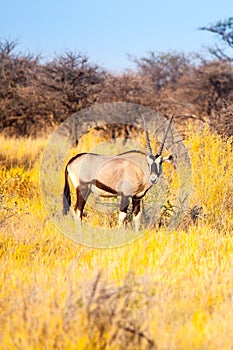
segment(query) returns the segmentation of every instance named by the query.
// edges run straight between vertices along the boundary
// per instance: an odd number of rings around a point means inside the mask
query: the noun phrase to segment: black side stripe
[[[117,191],[108,186],[107,186],[99,181],[95,179],[90,183],[96,186],[98,188],[112,194],[117,194]]]

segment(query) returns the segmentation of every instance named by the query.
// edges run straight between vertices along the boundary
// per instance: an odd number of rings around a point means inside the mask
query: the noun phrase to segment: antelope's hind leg
[[[86,203],[88,197],[90,193],[90,191],[87,186],[80,186],[76,188],[76,202],[74,208],[74,212],[77,219],[81,222],[82,220],[84,207]]]

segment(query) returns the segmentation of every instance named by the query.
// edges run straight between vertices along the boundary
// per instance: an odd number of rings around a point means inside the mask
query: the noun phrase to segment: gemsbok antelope
[[[167,136],[173,117],[173,115],[170,120],[158,153],[153,154],[150,142],[149,136],[144,117],[143,118],[145,132],[147,149],[147,153],[135,150],[129,151],[113,156],[100,155],[92,153],[80,153],[70,159],[65,168],[65,182],[63,194],[63,215],[68,214],[71,204],[70,188],[68,180],[68,175],[76,190],[76,203],[74,207],[74,212],[81,224],[84,207],[88,197],[91,192],[101,197],[120,197],[120,209],[118,223],[119,227],[123,225],[125,220],[131,197],[132,199],[132,213],[136,231],[139,230],[141,211],[140,204],[141,200],[152,186],[157,183],[159,178],[162,173],[162,164],[167,161],[172,161],[172,155],[163,158],[162,153]]]

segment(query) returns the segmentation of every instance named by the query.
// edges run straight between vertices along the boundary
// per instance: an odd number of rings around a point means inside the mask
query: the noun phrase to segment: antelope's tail
[[[63,215],[67,215],[69,212],[71,204],[70,188],[68,180],[68,174],[67,167],[66,165],[65,174],[65,183],[63,193]]]

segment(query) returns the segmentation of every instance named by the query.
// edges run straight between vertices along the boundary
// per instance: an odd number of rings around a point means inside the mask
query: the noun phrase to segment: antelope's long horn
[[[147,153],[148,155],[152,155],[152,151],[150,143],[148,131],[146,125],[146,123],[143,115],[142,117],[144,125],[144,128],[146,137]]]
[[[156,154],[159,156],[161,155],[163,150],[164,146],[167,136],[168,132],[170,128],[170,126],[174,116],[174,114],[173,114],[170,120],[165,133],[164,138],[158,153]]]

